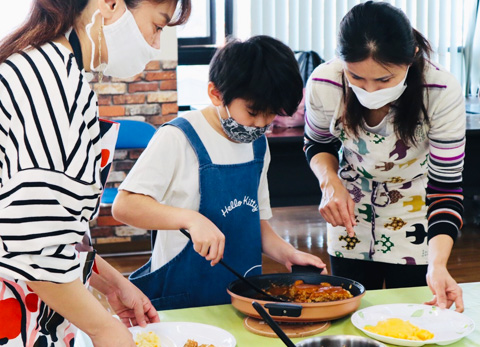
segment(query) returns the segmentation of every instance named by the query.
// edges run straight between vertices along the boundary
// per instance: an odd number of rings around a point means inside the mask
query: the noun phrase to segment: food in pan
[[[208,344],[210,345],[204,344],[200,345],[194,340],[190,340],[190,339],[185,343],[184,347],[215,347],[214,345]]]
[[[277,285],[273,284],[267,291],[269,294],[286,298],[291,301],[301,303],[325,302],[341,300],[352,298],[353,296],[349,291],[339,286],[333,286],[327,282],[323,282],[319,284],[307,284],[302,280],[297,280],[291,285]]]
[[[135,344],[139,347],[161,347],[160,340],[158,336],[154,332],[150,331],[150,332],[138,332],[135,338]]]
[[[376,326],[368,325],[364,327],[365,330],[381,335],[396,338],[409,340],[422,341],[428,340],[433,338],[434,334],[429,331],[425,329],[420,328],[407,321],[397,318],[391,318],[378,322]]]

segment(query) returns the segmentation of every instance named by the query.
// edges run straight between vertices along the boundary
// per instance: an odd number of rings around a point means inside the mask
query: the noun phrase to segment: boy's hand
[[[296,250],[290,254],[287,259],[285,265],[289,269],[287,270],[291,271],[291,265],[300,265],[305,266],[312,265],[317,267],[322,274],[328,274],[328,269],[327,271],[326,265],[320,258],[314,255],[300,251]]]
[[[217,228],[215,224],[205,217],[201,215],[198,215],[202,218],[198,218],[190,227],[186,228],[190,233],[194,248],[194,250],[207,260],[211,261],[211,266],[216,265],[223,257],[225,245],[225,235]]]

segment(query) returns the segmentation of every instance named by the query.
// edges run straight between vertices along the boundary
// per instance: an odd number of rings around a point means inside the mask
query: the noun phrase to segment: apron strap
[[[182,117],[178,117],[162,126],[172,125],[178,128],[183,131],[187,139],[194,150],[197,156],[199,163],[200,168],[205,165],[211,164],[212,162],[208,153],[197,133],[188,120]],[[153,252],[157,234],[157,230],[151,230],[151,248]]]
[[[383,207],[387,206],[390,202],[390,198],[388,194],[388,188],[386,183],[381,183],[374,181],[372,182],[371,205],[371,240],[369,254],[371,260],[375,252],[375,246],[377,241],[375,236],[376,220],[376,214],[375,207]],[[378,189],[379,185],[382,186],[387,198],[385,203],[381,204],[377,203]]]
[[[184,132],[188,141],[189,141],[197,156],[199,162],[199,166],[201,167],[212,163],[211,159],[207,151],[197,133],[189,121],[182,117],[178,117],[163,125],[171,125],[175,126]]]
[[[172,125],[177,127],[183,131],[197,155],[199,162],[200,166],[206,165],[212,163],[210,157],[198,135],[190,123],[186,119],[181,117],[178,117],[163,125]],[[258,139],[253,142],[254,160],[264,160],[264,158],[267,146],[267,141],[266,136],[263,135]],[[153,251],[155,243],[157,234],[157,230],[151,230],[151,248]]]
[[[264,158],[267,146],[267,139],[265,135],[262,135],[262,136],[253,142],[254,159],[257,160],[263,160]]]

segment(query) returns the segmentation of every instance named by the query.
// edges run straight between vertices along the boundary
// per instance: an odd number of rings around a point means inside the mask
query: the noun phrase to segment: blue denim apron
[[[179,117],[166,124],[175,126],[184,132],[195,152],[199,161],[200,213],[213,222],[225,235],[224,261],[241,274],[256,275],[261,274],[262,253],[259,210],[257,194],[266,150],[266,137],[262,136],[253,143],[254,160],[246,163],[225,165],[213,164],[207,151],[195,130],[186,119]],[[224,304],[231,302],[226,287],[237,278],[220,264],[211,267],[210,262],[196,253],[190,240],[183,250],[169,262],[151,273],[151,260],[130,275],[130,280],[148,296],[157,310]]]

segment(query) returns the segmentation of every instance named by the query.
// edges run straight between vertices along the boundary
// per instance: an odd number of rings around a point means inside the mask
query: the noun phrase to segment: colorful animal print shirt
[[[429,63],[425,70],[424,102],[430,122],[419,124],[415,132],[416,145],[407,145],[396,136],[392,123],[394,109],[387,115],[381,129],[377,132],[366,126],[356,138],[344,129],[340,119],[344,109],[343,96],[343,63],[338,60],[333,60],[318,67],[312,74],[307,85],[305,139],[305,152],[309,160],[318,153],[326,152],[339,157],[340,167],[339,176],[355,203],[355,214],[358,222],[355,228],[356,237],[349,237],[344,227],[327,226],[328,234],[328,251],[330,255],[341,257],[379,261],[400,264],[427,264],[427,241],[438,234],[448,234],[455,240],[462,225],[463,197],[461,185],[464,155],[466,114],[462,89],[453,76],[441,68]]]

